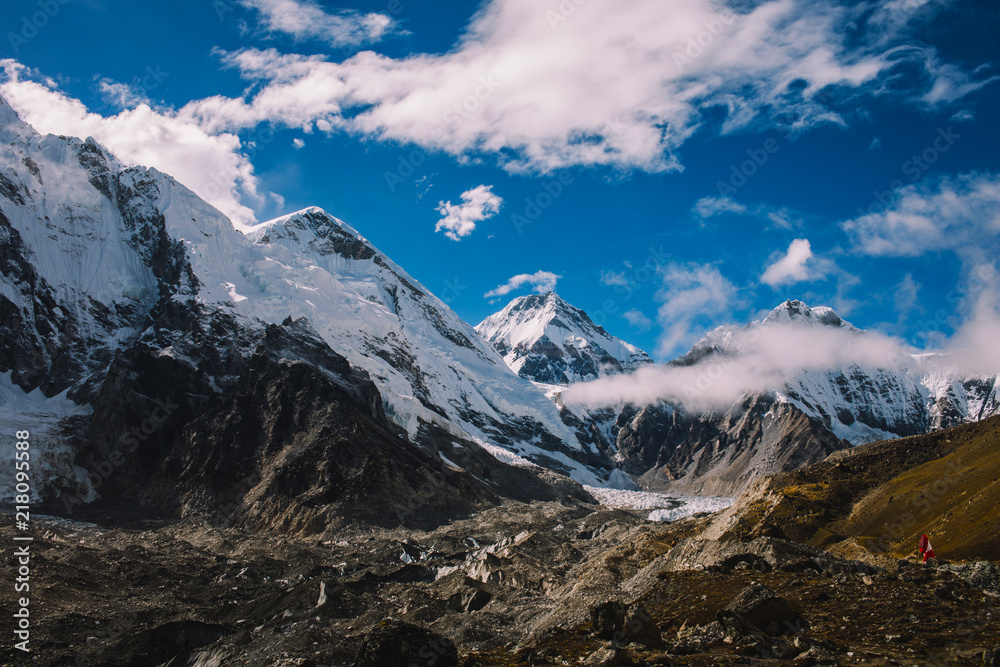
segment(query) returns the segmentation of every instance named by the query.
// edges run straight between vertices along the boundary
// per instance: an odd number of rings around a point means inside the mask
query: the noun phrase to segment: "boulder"
[[[453,642],[447,638],[429,630],[403,622],[384,621],[372,629],[364,638],[353,667],[436,667],[458,667],[459,663],[457,650]]]
[[[616,599],[593,606],[590,610],[591,623],[595,633],[598,637],[609,640],[624,637],[625,616],[628,609],[626,604]]]
[[[621,648],[613,647],[605,647],[591,654],[582,664],[586,667],[616,667],[631,663],[630,658],[627,651]]]
[[[627,609],[624,619],[624,632],[627,639],[652,649],[664,649],[666,645],[662,639],[660,629],[645,608],[640,604],[633,604]]]
[[[774,636],[783,634],[787,632],[795,632],[804,627],[804,620],[790,607],[786,601],[762,584],[755,583],[742,590],[722,611],[732,612],[744,618],[750,623],[768,634]]]
[[[461,612],[473,612],[478,611],[487,605],[492,599],[492,595],[480,585],[480,582],[467,576],[463,583],[457,587],[448,598],[448,607],[454,611]]]

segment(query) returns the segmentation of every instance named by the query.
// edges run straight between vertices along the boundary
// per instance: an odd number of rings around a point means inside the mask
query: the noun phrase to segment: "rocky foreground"
[[[648,522],[647,513],[596,506],[587,494],[569,493],[556,500],[505,500],[428,527],[390,527],[348,517],[337,529],[311,534],[234,527],[231,515],[161,519],[125,515],[119,505],[85,506],[70,518],[34,517],[31,571],[32,652],[26,656],[5,643],[2,664],[71,665],[247,665],[393,667],[468,665],[719,665],[734,664],[997,665],[1000,645],[1000,569],[996,561],[1000,418],[925,436],[873,444],[834,454],[826,462],[763,480],[725,511],[669,524]],[[911,554],[921,532],[930,532],[939,558],[920,564]],[[11,588],[4,587],[3,608],[13,607]],[[7,520],[0,533],[12,545],[13,531]]]
[[[670,525],[648,523],[637,513],[550,502],[490,511],[433,531],[345,530],[340,540],[323,542],[248,534],[200,523],[111,527],[52,518],[38,521],[33,564],[33,650],[29,658],[6,647],[3,664],[72,665],[346,665],[385,667],[420,665],[533,665],[900,664],[998,664],[1000,571],[993,563],[923,566],[903,559],[888,567],[835,557],[814,548],[767,536],[748,542],[697,539],[704,517]]]

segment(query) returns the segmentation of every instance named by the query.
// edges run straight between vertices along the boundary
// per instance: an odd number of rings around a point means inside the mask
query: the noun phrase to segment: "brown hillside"
[[[962,560],[1000,558],[1000,416],[983,421],[925,435],[872,443],[835,453],[821,463],[763,479],[748,490],[731,509],[713,521],[709,532],[742,539],[762,535],[781,537],[828,548],[852,542],[873,553],[901,557],[914,555],[920,533],[928,534],[939,558]]]

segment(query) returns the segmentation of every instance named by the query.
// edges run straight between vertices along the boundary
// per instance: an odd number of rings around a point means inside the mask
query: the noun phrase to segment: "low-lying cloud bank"
[[[790,382],[808,373],[839,370],[854,367],[906,371],[922,374],[930,372],[966,376],[994,376],[1000,372],[1000,292],[988,288],[980,296],[971,318],[941,347],[934,350],[918,350],[901,340],[877,332],[794,321],[767,321],[742,328],[720,328],[708,336],[716,351],[689,365],[660,365],[644,367],[630,374],[607,377],[591,382],[572,385],[561,394],[564,403],[593,408],[629,403],[643,405],[664,401],[698,411],[728,408],[745,394],[780,391]]]

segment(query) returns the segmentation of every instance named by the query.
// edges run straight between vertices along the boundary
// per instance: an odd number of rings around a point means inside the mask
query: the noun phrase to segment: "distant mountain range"
[[[756,475],[798,467],[865,439],[913,434],[998,413],[997,378],[966,378],[925,371],[920,358],[894,368],[849,368],[801,374],[780,391],[746,395],[721,411],[691,412],[680,404],[618,405],[592,411],[562,404],[559,391],[567,385],[652,367],[650,356],[594,324],[586,313],[551,293],[521,297],[473,328],[347,224],[314,207],[238,232],[223,214],[156,169],[124,165],[94,140],[37,134],[0,98],[0,421],[7,430],[30,429],[36,459],[34,491],[40,499],[69,507],[103,498],[176,513],[209,512],[221,505],[263,524],[327,525],[344,511],[368,513],[380,520],[414,516],[414,497],[423,511],[460,512],[499,497],[534,498],[585,492],[560,474],[583,484],[731,494]],[[818,327],[850,327],[832,311],[787,301],[753,329],[787,318]],[[732,326],[712,332],[674,365],[740,354]]]
[[[897,355],[881,364],[795,372],[779,390],[744,394],[731,404],[695,411],[680,403],[661,402],[646,406],[620,405],[612,410],[589,411],[566,405],[582,421],[592,423],[614,452],[615,461],[649,489],[730,495],[759,475],[788,470],[822,459],[838,449],[875,440],[912,435],[981,419],[1000,413],[1000,384],[997,377],[965,377],[930,355]],[[522,377],[551,385],[555,372],[578,360],[607,359],[603,364],[589,364],[600,371],[574,376],[578,381],[630,370],[649,362],[647,354],[593,326],[588,317],[553,294],[519,298],[477,327]],[[762,334],[785,324],[816,331],[817,340],[825,329],[843,330],[861,344],[872,336],[845,321],[829,307],[811,307],[791,299],[777,307],[761,321],[742,327],[726,325],[711,332],[668,366],[680,367],[739,359],[746,352],[742,347],[749,334]],[[560,391],[550,387],[548,392],[559,402]]]

